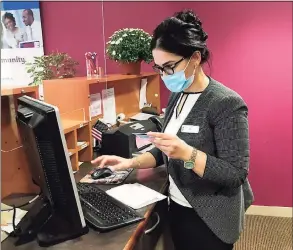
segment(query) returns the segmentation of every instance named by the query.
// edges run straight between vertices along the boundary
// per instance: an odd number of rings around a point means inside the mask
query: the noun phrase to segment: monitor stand
[[[71,224],[63,218],[56,213],[52,213],[51,207],[49,201],[42,196],[40,196],[26,214],[16,227],[14,234],[14,236],[19,237],[15,243],[16,246],[20,245],[25,244],[36,239],[41,247],[48,247],[68,240],[76,238],[88,233],[89,230],[88,227],[82,228],[74,231]]]

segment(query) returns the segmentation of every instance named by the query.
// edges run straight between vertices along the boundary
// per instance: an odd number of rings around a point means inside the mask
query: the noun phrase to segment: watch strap
[[[198,152],[196,148],[193,148],[191,156],[189,160],[190,161],[195,162],[197,156],[197,152]]]
[[[184,167],[187,169],[193,169],[195,166],[195,162],[197,155],[197,149],[195,148],[193,148],[190,159],[189,160],[184,162]]]

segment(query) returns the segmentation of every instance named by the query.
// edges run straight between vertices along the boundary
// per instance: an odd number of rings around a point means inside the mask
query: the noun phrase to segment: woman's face
[[[4,24],[7,29],[12,31],[14,29],[15,25],[15,24],[11,19],[7,18],[4,20]]]
[[[152,52],[154,60],[155,65],[154,67],[160,70],[160,73],[164,75],[169,75],[176,72],[180,71],[185,69],[185,74],[186,78],[190,77],[194,71],[195,67],[198,65],[197,61],[196,56],[192,56],[192,58],[184,58],[181,56],[161,50],[162,49],[154,49]]]

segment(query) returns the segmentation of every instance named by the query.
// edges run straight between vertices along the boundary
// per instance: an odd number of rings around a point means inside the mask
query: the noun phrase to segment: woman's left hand
[[[185,161],[189,160],[191,156],[193,148],[177,136],[163,133],[153,132],[149,132],[146,134],[151,137],[150,141],[159,149],[169,157],[173,159],[177,159]]]

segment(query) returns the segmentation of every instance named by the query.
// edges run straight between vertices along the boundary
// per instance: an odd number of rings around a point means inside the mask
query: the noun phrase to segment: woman
[[[6,31],[4,34],[4,44],[6,44],[8,48],[19,48],[19,43],[27,40],[27,36],[26,32],[22,29],[18,27],[16,27],[16,23],[15,18],[12,13],[6,12],[2,17],[2,21],[6,29]]]
[[[130,168],[152,168],[165,163],[167,167],[169,176],[169,195],[170,199],[169,216],[172,238],[176,249],[183,250],[194,249],[205,250],[224,250],[233,249],[233,245],[238,239],[243,227],[244,213],[253,201],[253,195],[247,179],[249,160],[249,137],[248,133],[247,108],[246,104],[238,94],[203,73],[202,65],[207,62],[210,54],[206,44],[208,36],[203,30],[200,19],[191,11],[185,11],[165,20],[154,30],[151,46],[155,64],[154,69],[161,73],[162,79],[167,87],[172,93],[166,110],[163,133],[148,132],[155,147],[150,151],[132,159],[104,155],[93,160],[93,164],[97,164],[101,167],[112,165],[115,170]]]

